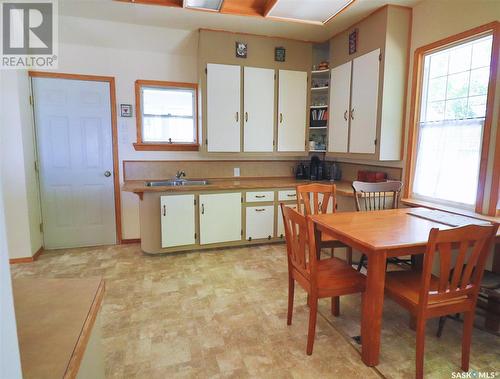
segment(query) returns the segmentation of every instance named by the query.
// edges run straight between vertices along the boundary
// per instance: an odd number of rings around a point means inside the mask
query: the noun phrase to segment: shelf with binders
[[[327,106],[319,108],[315,108],[311,107],[310,112],[310,129],[326,129],[328,125],[328,108]]]

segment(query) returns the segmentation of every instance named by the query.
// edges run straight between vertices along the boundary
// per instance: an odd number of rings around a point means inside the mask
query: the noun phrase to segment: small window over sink
[[[137,141],[134,145],[136,150],[162,150],[193,151],[198,150],[197,101],[197,83],[185,83],[136,80],[136,99]]]

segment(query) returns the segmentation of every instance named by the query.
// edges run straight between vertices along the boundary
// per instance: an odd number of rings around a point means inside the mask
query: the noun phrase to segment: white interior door
[[[241,193],[224,193],[220,194],[200,194],[199,199],[200,203],[199,207],[200,219],[200,244],[207,244],[241,240]]]
[[[241,148],[240,140],[241,118],[240,110],[241,86],[240,84],[241,70],[240,66],[215,64],[207,64],[207,136],[208,142],[207,147],[209,152],[240,152]]]
[[[274,70],[261,68],[248,67],[244,67],[244,152],[273,152],[274,111],[275,100],[274,93]]]
[[[330,100],[329,111],[330,118],[329,127],[329,136],[328,151],[333,152],[348,152],[349,116],[351,76],[352,61],[348,62],[331,70]]]
[[[305,151],[305,137],[307,110],[307,73],[299,71],[279,70],[278,108],[278,151],[287,151],[300,152]]]
[[[161,228],[162,248],[195,244],[195,195],[191,194],[185,195],[160,196],[161,214]]]
[[[379,75],[379,62],[380,48],[354,59],[353,63],[351,113],[349,152],[354,153],[375,153],[375,144],[377,124],[378,97]]]
[[[34,109],[39,157],[42,214],[44,229],[44,247],[49,249],[110,244],[116,243],[114,196],[110,93],[109,83],[105,82],[75,80],[51,78],[33,78]]]

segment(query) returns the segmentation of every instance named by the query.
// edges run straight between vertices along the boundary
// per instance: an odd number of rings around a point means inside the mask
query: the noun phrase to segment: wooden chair
[[[327,213],[331,204],[331,212],[336,212],[337,208],[336,195],[336,185],[318,184],[297,185],[297,209],[306,216]],[[321,236],[321,241],[317,241],[318,252],[323,248],[332,248],[332,256],[333,258],[334,249],[339,247],[346,248],[346,261],[350,266],[352,263],[352,248],[348,246],[328,235],[325,234]]]
[[[402,182],[398,181],[391,181],[371,183],[366,182],[354,181],[352,185],[354,192],[355,205],[357,211],[370,211],[388,209],[397,209],[399,206],[400,195],[402,186]],[[389,258],[388,262],[397,264],[402,263],[410,264],[412,260],[408,259],[394,258]],[[366,260],[366,256],[363,254],[358,265],[358,271],[360,271]]]
[[[331,311],[334,316],[339,316],[339,296],[365,291],[365,277],[343,261],[336,258],[318,260],[316,254],[316,246],[314,234],[314,225],[310,218],[281,203],[281,207],[285,229],[285,234],[287,246],[287,252],[289,281],[287,325],[291,325],[292,319],[294,296],[295,280],[308,293],[310,310],[307,346],[306,351],[308,355],[312,354],[315,335],[318,302],[319,298],[332,298]]]
[[[463,227],[440,231],[437,227],[431,230],[424,260],[422,272],[412,271],[396,271],[387,273],[385,285],[386,294],[408,310],[416,320],[416,378],[423,378],[425,326],[427,319],[457,313],[464,313],[464,321],[462,343],[462,356],[461,369],[467,372],[469,368],[469,359],[472,329],[475,309],[486,260],[494,240],[499,225],[480,226],[476,225],[469,225]],[[433,276],[432,271],[435,253],[439,253],[439,277]],[[459,247],[455,265],[451,276],[452,248]]]

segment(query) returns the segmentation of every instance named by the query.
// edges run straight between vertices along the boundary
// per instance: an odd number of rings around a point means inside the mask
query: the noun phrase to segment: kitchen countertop
[[[122,190],[126,192],[131,192],[139,194],[146,192],[181,192],[204,191],[233,190],[264,189],[279,189],[294,188],[298,185],[303,184],[313,183],[313,181],[305,180],[301,180],[289,177],[277,177],[273,178],[243,178],[237,179],[233,178],[223,179],[208,179],[209,184],[205,185],[167,186],[149,187],[145,185],[145,181],[126,181],[122,186]],[[351,182],[343,181],[331,183],[336,185],[337,189],[337,195],[346,196],[353,196],[353,191],[351,186]],[[329,184],[332,182],[326,181],[316,182],[319,183]]]
[[[104,281],[100,278],[78,279],[56,279],[21,278],[13,280],[13,289],[16,319],[23,375],[24,379],[67,378],[76,377],[98,312],[101,305],[104,293]]]

